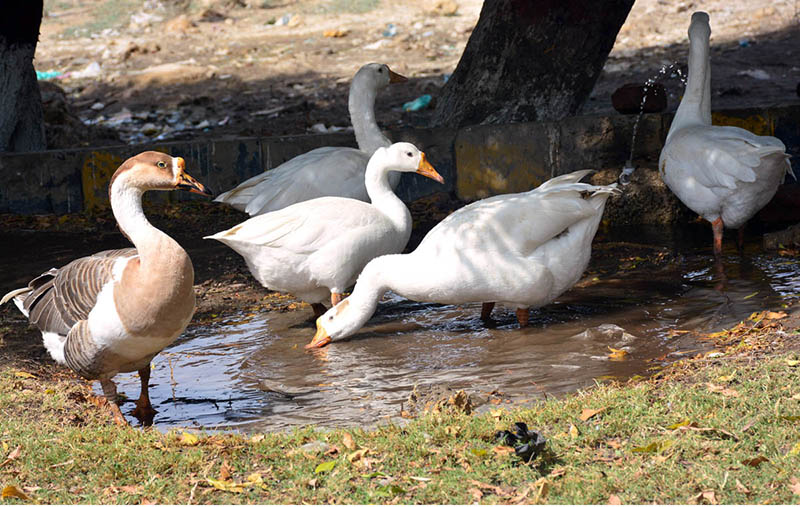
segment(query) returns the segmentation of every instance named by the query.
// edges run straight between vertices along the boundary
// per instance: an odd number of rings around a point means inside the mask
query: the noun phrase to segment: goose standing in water
[[[787,173],[793,175],[784,144],[779,139],[769,136],[758,136],[744,129],[730,126],[711,126],[709,41],[710,35],[709,16],[704,12],[694,12],[688,32],[690,41],[686,90],[670,127],[659,161],[659,171],[665,183],[685,205],[711,223],[714,237],[714,254],[720,256],[722,249],[723,227],[739,228],[739,242],[741,247],[743,227],[748,220],[771,200]]]
[[[334,340],[355,334],[373,314],[382,295],[389,290],[411,300],[447,304],[483,303],[481,318],[488,319],[496,301],[515,308],[520,326],[527,325],[530,307],[540,307],[548,304],[578,281],[590,261],[592,242],[609,196],[618,192],[616,185],[598,186],[578,182],[591,171],[586,170],[557,177],[526,193],[499,195],[478,201],[456,211],[434,227],[410,254],[387,255],[373,259],[363,270],[351,295],[317,319],[317,333],[306,348],[321,347]]]
[[[405,205],[394,193],[389,183],[390,171],[415,172],[440,182],[444,180],[427,161],[424,154],[411,143],[400,142],[385,148],[378,148],[367,165],[364,181],[372,204],[351,198],[337,197],[323,197],[302,202],[267,214],[254,217],[228,230],[206,237],[224,243],[243,256],[253,276],[264,286],[277,291],[288,292],[311,304],[317,317],[326,310],[321,303],[329,298],[333,306],[340,301],[342,292],[352,285],[364,266],[374,257],[402,251],[410,238],[412,221],[410,213]]]
[[[195,309],[194,272],[190,258],[176,241],[151,225],[143,213],[141,200],[144,191],[182,189],[206,195],[212,195],[204,186],[186,173],[184,159],[149,150],[129,159],[114,172],[109,185],[109,196],[114,216],[122,233],[134,244],[135,248],[105,251],[75,260],[61,268],[53,268],[31,281],[28,286],[8,293],[0,301],[1,305],[12,299],[26,317],[41,331],[46,349],[57,362],[66,365],[85,378],[99,380],[116,422],[122,424],[127,423],[116,403],[117,391],[112,378],[119,372],[139,371],[142,391],[132,414],[149,425],[155,412],[150,402],[148,388],[151,359],[176,339],[188,325]]]
[[[274,168],[246,180],[233,189],[218,196],[214,201],[226,203],[253,216],[277,210],[298,202],[325,196],[336,196],[368,201],[368,194],[364,184],[364,174],[369,159],[378,148],[391,146],[391,142],[382,134],[375,120],[374,105],[378,90],[391,83],[404,82],[408,79],[392,71],[385,64],[371,63],[360,68],[353,78],[350,89],[348,106],[358,149],[346,147],[321,147],[295,157]],[[399,173],[393,173],[389,179],[391,188],[395,188],[400,178]]]

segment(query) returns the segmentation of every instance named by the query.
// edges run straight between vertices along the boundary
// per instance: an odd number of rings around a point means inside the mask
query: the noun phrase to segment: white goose
[[[367,264],[358,279],[352,294],[317,320],[317,333],[306,348],[321,347],[333,340],[351,335],[361,328],[374,312],[381,297],[388,289],[411,300],[446,304],[483,303],[481,318],[488,319],[496,301],[515,307],[521,327],[528,323],[529,307],[540,307],[549,303],[577,282],[590,260],[591,244],[602,216],[607,198],[618,191],[616,185],[596,186],[577,182],[592,171],[585,170],[554,178],[526,193],[500,195],[478,201],[456,211],[434,227],[412,253],[378,257]],[[591,193],[590,197],[584,198],[582,193]]]
[[[677,110],[659,159],[659,171],[665,183],[683,203],[712,224],[714,239],[714,254],[720,255],[722,247],[723,227],[739,228],[772,199],[787,172],[793,175],[783,142],[774,137],[756,135],[739,127],[711,126],[709,41],[710,31],[708,14],[696,11],[692,16],[689,31],[690,46],[688,64],[688,78],[684,96]],[[740,229],[740,244],[744,230]]]
[[[391,83],[406,82],[406,78],[392,71],[385,64],[371,63],[361,67],[355,75],[351,83],[348,106],[358,149],[346,147],[321,147],[295,157],[272,169],[248,179],[232,189],[218,196],[214,201],[226,203],[253,216],[277,210],[298,202],[325,196],[338,196],[367,201],[368,195],[364,183],[364,173],[369,159],[378,148],[390,146],[391,142],[382,134],[375,120],[374,105],[378,90]],[[396,187],[400,178],[400,174],[392,174],[389,180],[392,188]]]
[[[254,217],[230,229],[205,238],[221,241],[243,256],[252,274],[262,285],[271,289],[291,293],[297,297],[312,304],[316,317],[326,311],[321,302],[329,298],[334,306],[341,300],[341,293],[353,284],[364,265],[376,256],[402,251],[409,239],[411,231],[411,215],[404,203],[393,193],[388,180],[390,171],[413,172],[424,175],[441,183],[443,179],[427,161],[424,154],[411,143],[400,142],[385,148],[379,148],[370,159],[365,174],[365,184],[372,204],[344,197],[323,197],[298,203],[282,209]]]
[[[119,372],[138,371],[141,381],[141,393],[133,415],[149,424],[155,412],[149,400],[148,387],[151,359],[177,338],[187,326],[195,310],[194,273],[190,258],[177,242],[151,225],[143,213],[141,199],[144,191],[184,189],[207,195],[212,195],[204,186],[186,173],[184,159],[149,150],[129,159],[114,172],[109,185],[109,196],[113,213],[122,232],[137,248],[104,251],[75,260],[60,269],[53,268],[31,281],[28,286],[8,293],[0,301],[2,305],[12,298],[17,306],[42,333],[45,347],[53,358],[88,379],[98,379],[117,423],[126,424],[116,402],[116,386],[111,379]]]

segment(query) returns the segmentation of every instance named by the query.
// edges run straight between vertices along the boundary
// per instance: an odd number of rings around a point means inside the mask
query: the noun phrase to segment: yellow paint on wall
[[[109,207],[108,194],[108,184],[111,177],[124,160],[120,157],[107,152],[99,151],[92,151],[85,159],[81,170],[84,202],[84,209],[91,211]]]
[[[533,167],[530,154],[526,152],[528,147],[488,142],[481,147],[465,143],[456,146],[457,188],[457,193],[460,198],[468,200],[480,199],[494,195],[527,191],[539,185],[549,177],[549,169],[542,167]]]
[[[729,116],[715,111],[712,115],[712,124],[719,126],[733,126],[742,128],[750,131],[755,134],[764,136],[769,135],[774,135],[774,124],[768,116],[762,115],[754,115],[746,117],[741,117]]]

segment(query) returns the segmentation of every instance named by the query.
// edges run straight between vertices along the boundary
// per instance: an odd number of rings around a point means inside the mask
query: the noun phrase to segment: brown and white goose
[[[135,248],[104,251],[75,260],[60,269],[53,268],[34,279],[26,287],[9,292],[0,301],[1,305],[13,299],[17,306],[42,333],[44,344],[53,359],[66,365],[85,378],[99,380],[116,422],[124,424],[125,420],[116,404],[116,386],[111,379],[118,373],[138,371],[141,381],[141,393],[133,413],[138,419],[150,423],[155,412],[149,400],[148,387],[151,359],[177,338],[189,323],[195,309],[194,272],[190,257],[176,241],[150,224],[143,212],[141,200],[144,191],[183,189],[206,195],[212,195],[204,186],[186,173],[184,159],[149,150],[126,160],[112,176],[109,186],[109,196],[113,213],[123,234],[134,244]]]

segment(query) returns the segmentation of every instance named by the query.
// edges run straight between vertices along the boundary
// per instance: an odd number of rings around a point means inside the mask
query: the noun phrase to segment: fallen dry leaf
[[[228,481],[231,477],[232,476],[230,467],[227,461],[224,461],[220,468],[219,479],[223,481]]]
[[[323,36],[325,37],[338,38],[345,37],[349,32],[348,30],[336,29],[331,29],[323,31]]]
[[[497,445],[499,446],[496,446],[492,449],[494,453],[502,456],[503,455],[507,455],[515,452],[513,447],[501,445]]]
[[[741,463],[748,466],[753,467],[759,467],[761,463],[770,461],[765,457],[763,456],[758,456],[758,457],[750,459],[742,460]]]
[[[476,488],[469,488],[468,491],[471,495],[473,499],[475,502],[479,502],[482,498],[483,497],[483,493],[480,489]]]
[[[582,410],[579,417],[582,421],[586,421],[596,415],[604,411],[607,408],[605,407],[598,409],[589,409],[587,408]]]
[[[214,488],[219,490],[237,493],[242,493],[244,490],[242,486],[234,482],[235,481],[218,480],[207,478],[206,481]]]
[[[17,498],[23,500],[30,500],[29,496],[15,486],[9,485],[3,488],[0,498],[4,499],[9,498]]]
[[[34,379],[37,377],[36,376],[30,373],[22,371],[14,371],[14,375],[17,377],[24,378]]]
[[[347,432],[343,434],[342,438],[342,442],[345,447],[349,450],[354,450],[356,446],[353,438],[351,434]]]
[[[568,434],[571,438],[576,439],[579,435],[579,431],[577,427],[573,424],[570,424],[569,431],[568,429]]]
[[[195,435],[191,433],[187,432],[182,432],[178,442],[182,445],[191,446],[197,445],[199,442],[199,438]]]
[[[736,479],[735,485],[737,490],[741,493],[746,494],[750,494],[751,491],[745,486],[741,483],[739,479]]]
[[[724,396],[733,397],[739,397],[740,393],[734,389],[730,388],[720,385],[708,382],[707,384],[708,391],[721,394]]]
[[[621,500],[617,495],[613,494],[611,494],[608,499],[607,504],[612,505],[622,505],[622,501]]]
[[[698,503],[704,500],[711,504],[717,504],[714,490],[704,491],[698,494],[694,499]]]
[[[628,352],[622,349],[615,349],[609,346],[608,347],[610,353],[606,355],[610,360],[617,361],[621,361],[626,359],[629,354]]]
[[[796,495],[800,495],[800,480],[793,476],[790,479],[790,483],[789,488],[792,493]]]

